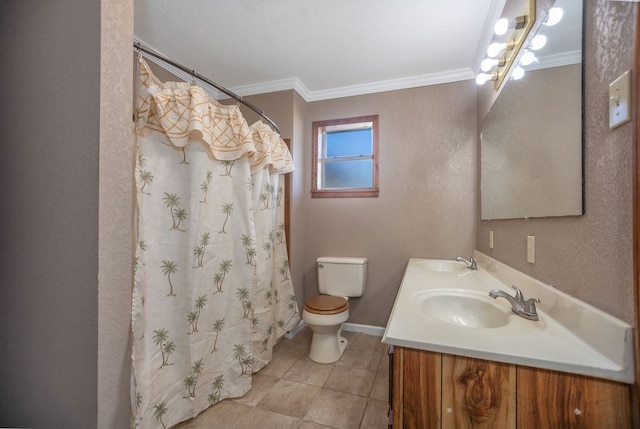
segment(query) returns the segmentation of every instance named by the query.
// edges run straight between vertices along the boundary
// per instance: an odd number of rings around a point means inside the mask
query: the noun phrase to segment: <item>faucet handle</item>
[[[470,258],[471,266],[469,268],[473,270],[477,270],[477,261],[472,255]]]
[[[468,260],[460,256],[459,255],[456,259],[456,261],[465,263],[468,269],[473,270],[477,270],[477,264],[476,260],[472,257]]]
[[[514,285],[511,285],[514,290],[516,291],[515,296],[515,298],[518,302],[523,303],[525,302],[524,299],[523,295],[519,288]]]
[[[524,311],[529,314],[532,315],[537,315],[536,305],[534,304],[539,303],[540,303],[540,300],[536,298],[529,298],[531,299],[526,300],[524,304]]]

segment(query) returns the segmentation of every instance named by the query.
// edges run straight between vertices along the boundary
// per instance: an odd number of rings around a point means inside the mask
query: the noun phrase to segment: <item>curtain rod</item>
[[[187,73],[193,77],[198,79],[204,82],[230,97],[236,100],[255,112],[260,116],[267,121],[270,126],[279,134],[280,134],[279,126],[263,111],[248,101],[244,100],[242,96],[238,95],[214,82],[204,76],[200,75],[196,71],[176,62],[153,50],[144,46],[139,41],[133,41],[133,48],[139,52],[143,52],[160,60]]]

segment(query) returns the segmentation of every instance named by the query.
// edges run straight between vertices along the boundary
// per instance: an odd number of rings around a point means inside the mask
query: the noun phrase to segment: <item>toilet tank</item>
[[[359,297],[363,295],[366,282],[367,258],[357,257],[319,257],[317,261],[319,293],[328,295],[350,297]]]

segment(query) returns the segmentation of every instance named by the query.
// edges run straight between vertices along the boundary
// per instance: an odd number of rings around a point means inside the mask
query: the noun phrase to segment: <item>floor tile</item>
[[[257,407],[267,410],[290,416],[301,418],[310,408],[314,400],[322,389],[318,387],[307,384],[281,379],[267,392],[262,400],[257,405]]]
[[[388,375],[389,373],[389,362],[388,347],[385,347],[384,351],[382,353],[379,365],[377,371],[384,374]]]
[[[369,397],[373,399],[379,400],[387,402],[389,398],[389,381],[388,376],[389,375],[377,372],[375,376]]]
[[[304,417],[304,420],[339,429],[354,429],[359,427],[366,407],[367,399],[359,396],[341,392],[323,389],[321,391],[313,402],[311,407]]]
[[[252,406],[256,406],[264,397],[271,387],[273,387],[279,380],[279,378],[258,373],[253,375],[251,389],[242,397],[233,399],[233,401]]]
[[[299,342],[310,344],[311,342],[312,337],[313,333],[309,327],[308,326],[304,328],[290,341]]]
[[[355,332],[346,331],[342,330],[340,335],[344,338],[347,339],[348,342],[351,342],[353,338],[356,334]]]
[[[298,428],[299,429],[333,429],[329,426],[321,425],[316,423],[307,421],[303,421]]]
[[[293,417],[266,410],[259,408],[252,408],[248,413],[238,416],[238,421],[234,429],[298,429],[300,422],[300,418]],[[225,426],[212,426],[216,428],[222,428]]]
[[[275,356],[281,356],[285,355],[292,358],[299,359],[303,358],[308,356],[310,347],[310,342],[302,341],[296,341],[284,339],[274,347],[273,354]]]
[[[226,429],[235,429],[239,417],[252,411],[253,407],[238,403],[228,399],[226,399],[204,411],[195,418],[178,425],[174,426],[174,429],[207,429],[215,427],[223,427]]]
[[[383,401],[369,399],[366,407],[360,428],[363,429],[388,429],[388,404]]]
[[[259,371],[259,374],[280,378],[293,366],[298,359],[294,357],[291,357],[285,354],[286,355],[275,355],[270,363]]]
[[[356,349],[363,350],[367,350],[380,353],[384,350],[385,346],[381,341],[381,338],[363,334],[358,332],[349,343],[349,347]]]
[[[310,328],[305,328],[292,339],[283,339],[273,348],[273,361],[253,376],[252,388],[244,397],[225,400],[203,412],[195,418],[174,427],[174,429],[211,429],[215,428],[234,429],[387,429],[388,366],[387,347],[380,344],[380,338],[359,333],[347,332],[341,333],[349,342],[347,349],[339,361],[333,364],[319,364],[307,359],[312,335]]]
[[[382,354],[382,352],[377,352],[366,350],[362,350],[350,348],[347,348],[339,361],[334,364],[337,366],[345,366],[356,369],[365,369],[373,372],[377,371]]]
[[[303,359],[299,359],[285,374],[282,378],[293,381],[319,386],[323,386],[327,380],[334,366],[333,364],[321,364],[314,362],[307,358]]]
[[[331,374],[324,385],[325,388],[353,394],[361,396],[368,397],[371,390],[376,373],[368,370],[336,365]]]

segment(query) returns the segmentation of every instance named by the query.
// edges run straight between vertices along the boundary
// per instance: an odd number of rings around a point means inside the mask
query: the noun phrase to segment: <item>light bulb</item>
[[[519,80],[524,76],[525,72],[525,71],[522,67],[518,66],[512,71],[511,78],[514,80]]]
[[[559,7],[550,8],[547,18],[543,24],[547,26],[552,26],[557,24],[562,19],[563,15],[563,9]]]
[[[488,56],[493,58],[499,56],[502,51],[506,48],[506,43],[496,42],[492,43],[491,43],[487,49],[487,54]]]
[[[534,53],[530,51],[525,51],[521,57],[520,60],[519,64],[523,66],[527,66],[535,62],[537,62],[537,58],[536,58]]]
[[[476,82],[478,85],[482,85],[488,81],[493,79],[491,74],[483,73],[479,73],[476,78]]]
[[[506,33],[509,28],[509,20],[506,18],[500,18],[496,23],[494,27],[495,34],[498,35],[503,35]]]
[[[548,38],[544,35],[538,34],[532,40],[529,46],[530,49],[534,50],[538,50],[542,48],[546,45],[547,39]]]
[[[498,59],[489,58],[485,58],[482,62],[480,66],[481,70],[485,72],[489,71],[493,68],[498,65],[499,61]]]

